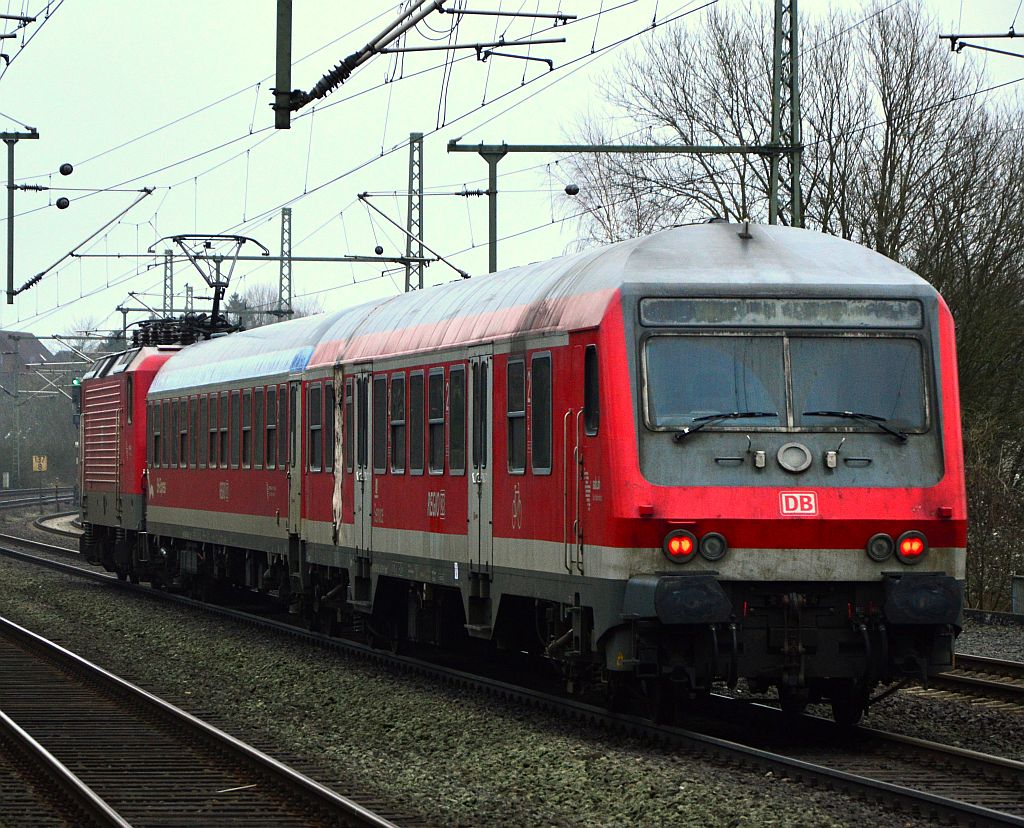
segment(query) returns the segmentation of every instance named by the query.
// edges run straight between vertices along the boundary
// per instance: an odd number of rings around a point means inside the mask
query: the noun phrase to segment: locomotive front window
[[[645,355],[648,424],[660,430],[687,427],[699,418],[734,412],[779,412],[771,416],[763,416],[742,421],[744,427],[783,426],[786,403],[783,348],[782,337],[764,336],[654,336],[647,341]]]
[[[918,433],[928,430],[923,352],[919,340],[910,336],[857,334],[818,336],[799,334],[733,335],[724,333],[704,335],[661,334],[648,337],[643,351],[647,426],[657,430],[681,430],[697,424],[710,429],[793,429],[809,431],[878,431],[877,420],[902,432]]]
[[[924,390],[921,347],[917,339],[888,337],[800,337],[789,340],[793,382],[794,425],[808,428],[837,427],[871,428],[845,419],[823,416],[809,416],[804,412],[825,411],[857,412],[883,418],[893,427],[911,431],[919,431],[925,429]]]

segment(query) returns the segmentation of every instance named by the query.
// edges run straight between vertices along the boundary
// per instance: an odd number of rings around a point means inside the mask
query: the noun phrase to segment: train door
[[[469,388],[470,415],[468,419],[470,448],[470,477],[468,489],[468,541],[467,545],[471,570],[484,571],[489,570],[492,564],[493,541],[492,532],[492,442],[492,358],[491,347],[471,349],[469,359]]]
[[[301,530],[302,441],[301,436],[301,380],[291,380],[288,384],[288,444],[287,473],[289,496],[288,519],[288,530],[291,535],[299,535]]]
[[[371,386],[371,366],[364,365],[353,369],[350,375],[354,383],[354,421],[352,425],[354,437],[354,470],[353,491],[355,547],[368,555],[371,548],[373,491],[372,493],[372,467],[370,463],[370,453],[372,420],[370,400]]]
[[[563,511],[564,565],[569,574],[583,574],[585,570],[585,531],[592,495],[590,491],[592,484],[587,466],[597,442],[589,438],[597,432],[592,430],[588,406],[594,403],[587,398],[591,395],[590,385],[596,380],[596,349],[592,346],[573,346],[571,352],[571,378],[585,378],[582,387],[578,380],[570,383],[571,395],[563,417]]]

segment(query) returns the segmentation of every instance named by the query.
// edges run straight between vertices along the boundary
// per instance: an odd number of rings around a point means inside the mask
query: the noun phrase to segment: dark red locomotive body
[[[904,672],[929,673],[948,666],[959,621],[966,538],[966,513],[953,326],[946,304],[927,283],[885,258],[849,242],[791,228],[755,227],[747,239],[726,223],[679,228],[579,255],[186,347],[161,366],[133,428],[148,447],[145,522],[128,540],[132,555],[114,560],[94,539],[87,551],[130,574],[202,589],[220,579],[272,591],[325,626],[353,612],[367,614],[383,634],[425,641],[471,635],[556,658],[575,683],[639,679],[661,696],[706,690],[712,681],[745,679],[756,688],[776,685],[789,706],[827,697],[844,719],[857,717],[872,686]]]

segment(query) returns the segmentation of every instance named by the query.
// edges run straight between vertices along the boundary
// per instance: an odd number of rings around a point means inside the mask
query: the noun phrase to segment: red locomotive
[[[270,592],[325,628],[359,614],[380,637],[438,642],[467,636],[549,656],[575,685],[639,686],[667,708],[720,680],[777,688],[785,708],[824,698],[842,721],[859,719],[873,687],[903,674],[928,675],[949,666],[960,619],[966,543],[966,512],[953,322],[936,290],[903,267],[861,246],[807,230],[715,223],[681,227],[585,253],[184,347],[163,362],[142,399],[158,354],[132,350],[101,365],[85,380],[83,553],[124,575],[200,591],[221,581]],[[108,365],[122,365],[136,392],[121,433],[147,451],[142,511],[111,510],[111,491],[89,477],[98,401],[110,381]],[[138,479],[125,453],[123,479]]]

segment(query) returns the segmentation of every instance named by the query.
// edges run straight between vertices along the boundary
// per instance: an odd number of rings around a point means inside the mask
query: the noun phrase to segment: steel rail
[[[90,684],[100,686],[118,697],[128,699],[132,705],[147,709],[163,722],[169,723],[173,732],[185,733],[199,738],[219,754],[226,754],[244,767],[256,768],[330,821],[338,824],[374,828],[397,828],[394,823],[229,734],[45,638],[5,618],[0,617],[0,634],[32,651],[42,653],[48,661],[59,664],[62,669],[82,678]]]
[[[72,809],[79,815],[86,818],[89,824],[96,824],[118,828],[131,828],[130,824],[105,802],[87,785],[0,709],[0,738],[0,748],[5,740],[10,746],[10,752],[19,753],[41,771],[49,784],[44,789],[50,801],[59,802],[64,798],[72,804]]]
[[[928,791],[805,760],[780,753],[678,727],[667,727],[633,715],[616,714],[596,705],[383,651],[357,642],[329,637],[281,622],[120,581],[114,577],[0,547],[0,553],[77,576],[97,580],[161,600],[167,600],[250,625],[279,632],[380,664],[548,711],[612,731],[682,748],[697,754],[710,753],[727,762],[768,769],[802,781],[843,789],[875,801],[882,800],[910,810],[980,826],[1024,826],[1024,817]],[[1024,763],[930,742],[861,728],[857,730],[907,746],[914,745],[935,755],[973,765],[972,771],[982,776],[1011,773],[1024,787]],[[962,775],[947,769],[946,778]],[[33,541],[32,546],[47,546]]]

